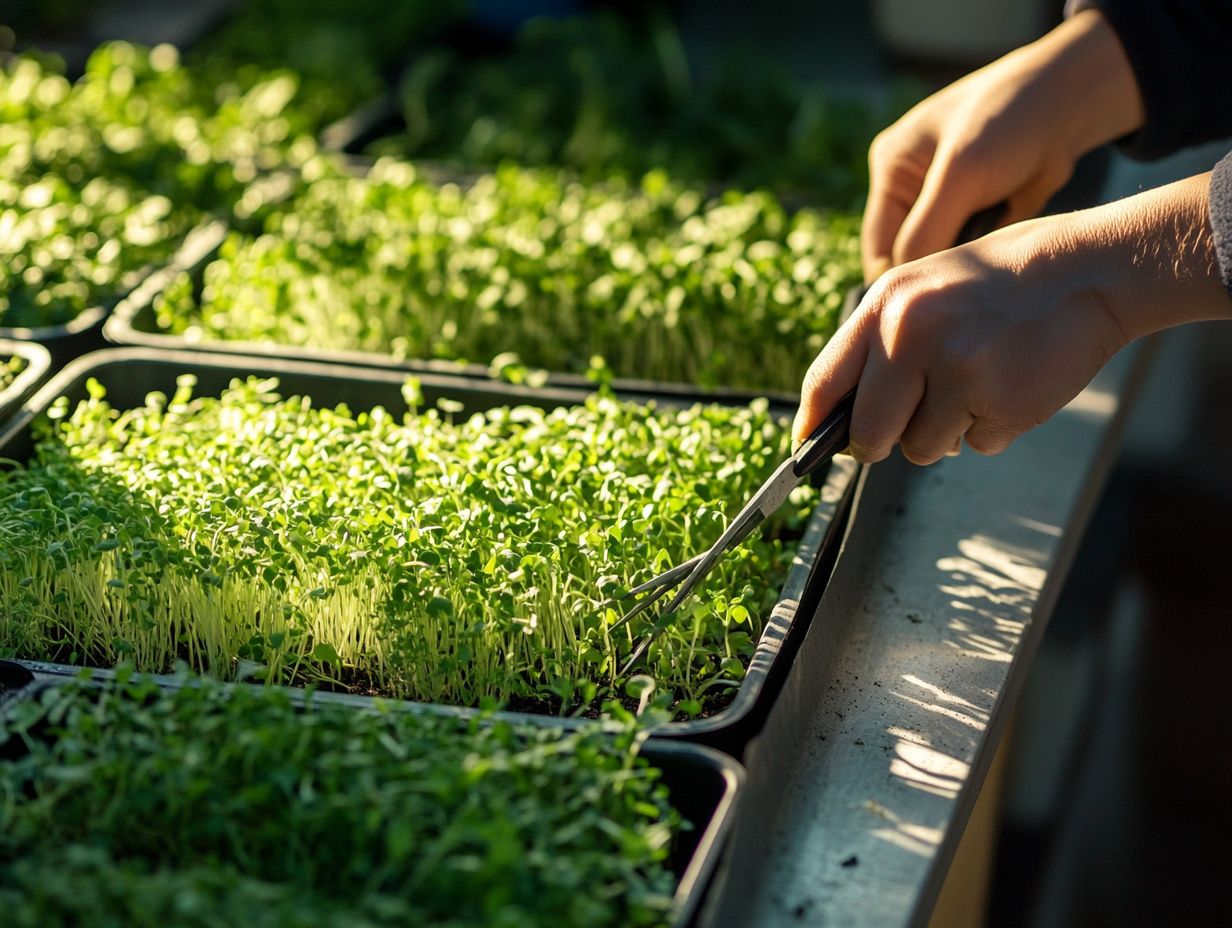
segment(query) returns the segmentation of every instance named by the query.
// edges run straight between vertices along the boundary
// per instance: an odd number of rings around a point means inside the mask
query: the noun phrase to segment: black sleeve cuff
[[[1146,119],[1143,128],[1116,143],[1127,156],[1147,160],[1162,157],[1179,149],[1232,135],[1232,3],[1203,0],[1068,0],[1066,7],[1067,16],[1091,7],[1100,11],[1115,31],[1127,55],[1141,91]]]

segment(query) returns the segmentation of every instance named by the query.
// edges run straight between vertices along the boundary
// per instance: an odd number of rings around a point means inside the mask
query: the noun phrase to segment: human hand
[[[793,434],[802,441],[849,390],[857,388],[850,430],[850,452],[863,462],[885,459],[896,443],[911,462],[927,465],[958,449],[963,438],[976,451],[992,454],[1005,449],[1018,435],[1043,422],[1075,396],[1114,353],[1134,338],[1189,320],[1232,317],[1232,303],[1218,276],[1208,213],[1208,174],[1090,210],[1022,222],[971,243],[917,260],[887,272],[875,283],[856,312],[818,356],[806,374]]]
[[[1112,28],[1098,11],[1087,10],[1068,20],[1040,40],[1006,56],[929,97],[877,136],[870,150],[870,192],[862,230],[865,278],[871,282],[888,268],[949,247],[964,222],[977,211],[1003,200],[1009,205],[1000,223],[1006,225],[1035,215],[1071,175],[1075,161],[1088,150],[1140,127],[1144,117],[1141,99],[1129,62]]]

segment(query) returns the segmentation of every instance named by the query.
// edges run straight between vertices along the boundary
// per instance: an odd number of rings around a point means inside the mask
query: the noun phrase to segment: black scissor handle
[[[797,478],[803,478],[831,459],[834,455],[848,446],[851,419],[855,398],[855,390],[852,390],[841,399],[830,413],[805,440],[797,450],[794,456],[793,472]]]

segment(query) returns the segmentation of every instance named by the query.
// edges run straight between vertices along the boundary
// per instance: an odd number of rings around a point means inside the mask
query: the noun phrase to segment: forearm
[[[1052,105],[1060,141],[1066,156],[1074,160],[1100,145],[1122,137],[1141,127],[1145,119],[1144,104],[1130,61],[1121,42],[1106,18],[1095,9],[1087,9],[1066,20],[1040,39],[1006,57],[1021,56],[1025,64],[1024,78],[1037,80],[1052,87],[1045,95]]]
[[[1135,338],[1184,322],[1232,317],[1232,299],[1220,276],[1216,246],[1209,219],[1208,174],[1096,208],[1017,223],[970,243],[890,269],[872,288],[858,310],[816,358],[805,378],[794,434],[802,440],[846,392],[857,389],[850,433],[852,454],[869,463],[884,458],[896,442],[915,463],[929,463],[956,449],[960,438],[977,451],[994,454],[1068,403],[1115,353]]]
[[[1071,266],[1071,286],[1089,288],[1121,329],[1125,342],[1181,323],[1232,317],[1232,300],[1220,277],[1209,212],[1210,174],[1204,174],[1118,201],[1046,222],[1061,230],[1057,250]]]

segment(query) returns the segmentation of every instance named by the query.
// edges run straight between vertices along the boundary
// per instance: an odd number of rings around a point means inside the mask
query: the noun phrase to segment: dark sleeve
[[[1156,159],[1187,146],[1232,136],[1232,3],[1227,0],[1067,0],[1067,16],[1085,8],[1097,8],[1109,22],[1124,47],[1142,93],[1146,117],[1145,127],[1117,142],[1122,151],[1137,159]]]
[[[1232,296],[1232,151],[1217,164],[1212,173],[1209,192],[1209,210],[1214,242],[1222,281]]]

